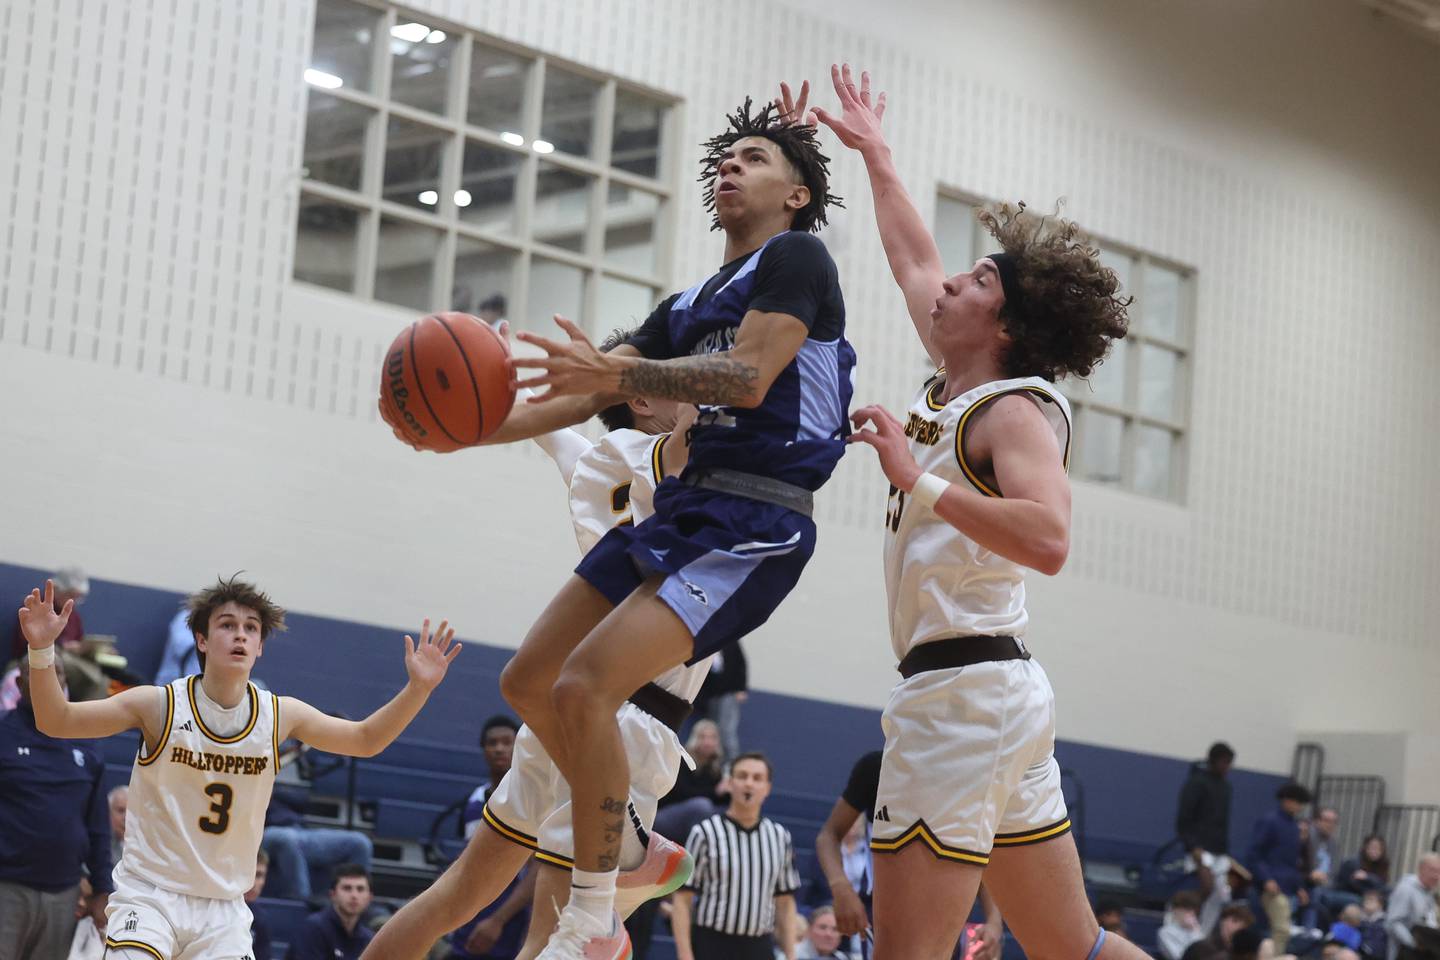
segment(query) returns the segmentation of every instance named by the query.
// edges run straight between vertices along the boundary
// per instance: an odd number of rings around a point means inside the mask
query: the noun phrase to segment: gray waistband
[[[813,493],[801,487],[776,479],[723,468],[711,468],[687,472],[682,478],[682,483],[769,503],[790,509],[808,517],[813,515]]]

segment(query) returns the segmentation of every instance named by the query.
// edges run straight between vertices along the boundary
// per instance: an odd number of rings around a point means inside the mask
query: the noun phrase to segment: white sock
[[[611,926],[618,870],[602,872],[591,872],[574,869],[572,873],[572,884],[570,904],[597,921],[608,932]]]

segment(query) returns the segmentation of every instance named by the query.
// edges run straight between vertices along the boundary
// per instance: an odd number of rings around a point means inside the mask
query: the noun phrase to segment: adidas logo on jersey
[[[873,819],[878,822],[890,822],[891,819],[888,813],[888,805],[882,805],[876,812]]]
[[[187,719],[177,728],[180,731],[193,732],[192,722]]]

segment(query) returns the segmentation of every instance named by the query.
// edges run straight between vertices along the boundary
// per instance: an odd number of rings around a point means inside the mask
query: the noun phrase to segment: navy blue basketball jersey
[[[804,233],[786,232],[771,238],[760,249],[662,304],[631,342],[649,359],[711,354],[731,350],[744,315],[752,308],[794,314],[811,328],[811,336],[770,387],[762,404],[754,409],[703,405],[692,432],[688,468],[724,468],[774,478],[814,491],[826,481],[844,452],[856,354],[844,337],[844,313],[834,266],[819,240]],[[789,251],[799,253],[785,261],[799,266],[785,271],[764,271],[767,254],[778,260]],[[800,293],[794,300],[805,305],[791,309],[789,293],[775,289],[789,285]]]

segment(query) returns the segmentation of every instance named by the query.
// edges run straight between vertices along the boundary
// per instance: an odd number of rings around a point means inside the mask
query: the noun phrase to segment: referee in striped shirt
[[[735,757],[730,769],[731,800],[727,810],[700,822],[691,830],[686,845],[696,864],[690,882],[677,893],[671,920],[679,960],[773,960],[776,939],[787,960],[795,960],[795,892],[802,885],[794,863],[792,840],[787,828],[761,816],[761,809],[772,788],[772,766],[763,753],[747,752]]]

